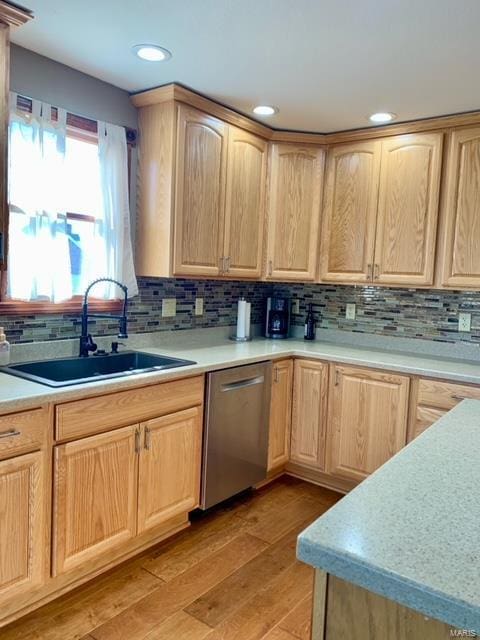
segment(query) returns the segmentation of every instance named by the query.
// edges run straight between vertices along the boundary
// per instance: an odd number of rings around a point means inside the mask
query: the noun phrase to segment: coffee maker
[[[289,337],[290,314],[290,300],[287,298],[268,297],[266,304],[265,325],[265,337],[275,339],[285,339]]]

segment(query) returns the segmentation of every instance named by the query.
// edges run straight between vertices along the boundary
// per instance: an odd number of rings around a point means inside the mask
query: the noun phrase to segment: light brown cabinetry
[[[174,247],[174,275],[219,275],[221,268],[219,262],[222,250],[224,225],[223,206],[226,172],[227,127],[222,121],[180,104],[178,108],[176,164]]]
[[[444,223],[444,239],[442,281],[445,286],[460,287],[480,287],[480,281],[480,127],[454,130],[450,138],[443,205]]]
[[[480,387],[476,386],[457,384],[440,380],[426,379],[419,379],[415,383],[412,393],[413,398],[412,407],[412,415],[409,430],[409,441],[416,437],[464,399],[480,399]]]
[[[381,147],[381,141],[370,141],[360,143],[335,146],[329,149],[327,158],[320,257],[320,279],[335,282],[366,282],[372,280],[373,258],[374,254]]]
[[[200,486],[202,415],[200,407],[193,407],[186,410],[151,420],[141,425],[143,434],[143,447],[140,454],[139,465],[138,516],[138,533],[145,531],[181,513],[186,513],[198,506]]]
[[[282,468],[289,460],[290,446],[292,404],[293,362],[292,359],[285,360],[274,362],[273,367],[270,411],[269,434],[268,471],[278,468]]]
[[[136,525],[137,461],[135,447],[137,426],[130,426],[55,447],[54,467],[53,575],[58,575],[87,562],[91,559],[126,542],[136,535]]]
[[[373,282],[379,284],[424,285],[433,283],[433,277],[441,167],[442,133],[395,136],[384,140],[344,145],[331,148],[328,155],[320,270],[320,280],[346,282]]]
[[[189,378],[67,403],[56,407],[57,433],[60,438],[77,438],[54,447],[53,573],[60,575],[104,556],[114,558],[121,555],[130,541],[133,545],[136,537],[190,511],[198,505],[200,476],[203,394],[203,376]]]
[[[291,449],[290,458],[292,462],[319,470],[325,470],[325,443],[328,389],[328,364],[315,360],[305,360],[297,359],[294,365],[294,380]]]
[[[262,139],[194,108],[174,103],[165,103],[141,108],[139,114],[140,132],[139,183],[137,242],[137,271],[139,275],[162,276],[194,276],[258,278],[261,274],[264,220],[264,203],[267,157],[267,143]]]
[[[382,152],[374,267],[374,280],[384,284],[433,284],[433,278],[441,169],[442,134],[414,134],[390,138],[382,142]]]
[[[49,544],[50,540],[48,521],[50,512],[51,478],[50,464],[51,456],[51,428],[48,411],[43,408],[0,416],[0,610],[7,613],[15,609],[16,603],[24,601],[32,590],[41,587],[47,579],[50,556]]]
[[[328,471],[332,474],[359,482],[383,464],[406,444],[407,432],[409,377],[365,369],[336,365],[331,366],[330,388],[328,450]]]
[[[236,127],[229,126],[225,205],[225,222],[222,258],[222,268],[229,277],[260,278],[262,269],[263,237],[267,155],[267,141]]]
[[[27,593],[33,588],[42,584],[46,578],[46,561],[48,557],[48,549],[45,538],[45,530],[47,526],[47,517],[46,500],[50,490],[46,485],[46,455],[42,450],[1,461],[0,462],[0,605]]]
[[[267,237],[266,278],[273,280],[294,280],[307,281],[316,279],[321,202],[323,186],[324,150],[320,147],[291,144],[273,144],[270,153],[268,210],[267,215]]]

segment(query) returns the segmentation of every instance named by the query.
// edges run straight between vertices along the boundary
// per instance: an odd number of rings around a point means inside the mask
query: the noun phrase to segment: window
[[[27,312],[24,306],[37,311],[60,311],[78,308],[83,292],[92,280],[108,276],[124,282],[133,295],[137,293],[129,230],[127,149],[124,129],[80,118],[38,102],[17,98],[16,107],[11,114],[9,137],[9,205],[8,272],[3,284],[2,311]],[[94,291],[94,295],[100,296],[109,308],[118,293],[114,287],[99,285]]]

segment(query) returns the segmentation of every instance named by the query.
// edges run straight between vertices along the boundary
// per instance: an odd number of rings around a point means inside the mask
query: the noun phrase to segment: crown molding
[[[139,108],[172,101],[177,101],[199,109],[230,124],[237,126],[273,142],[324,145],[337,144],[368,140],[397,135],[405,135],[422,132],[439,131],[460,127],[476,126],[480,125],[480,111],[439,116],[407,122],[370,127],[337,132],[325,133],[279,130],[268,127],[259,122],[182,85],[173,83],[130,95],[133,105]]]
[[[19,6],[3,0],[0,0],[0,22],[8,25],[12,27],[18,27],[33,19],[33,14],[31,11]]]

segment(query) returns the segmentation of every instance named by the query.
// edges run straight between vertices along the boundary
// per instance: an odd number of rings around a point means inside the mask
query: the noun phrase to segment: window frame
[[[83,296],[74,296],[70,299],[59,303],[54,303],[46,301],[26,301],[11,299],[6,296],[6,270],[1,270],[0,275],[0,315],[15,315],[20,316],[50,314],[76,314],[81,312],[83,300]],[[98,145],[97,121],[67,112],[67,136]],[[119,299],[107,300],[91,297],[88,303],[92,311],[101,312],[116,312],[122,309],[123,302]],[[17,101],[17,109],[31,114],[32,103],[31,99],[19,95]],[[128,161],[128,173],[130,178],[131,160],[131,151],[137,133],[127,129]],[[88,219],[88,216],[74,212],[67,212],[67,217],[78,219]],[[52,114],[55,119],[56,108],[52,107]]]

